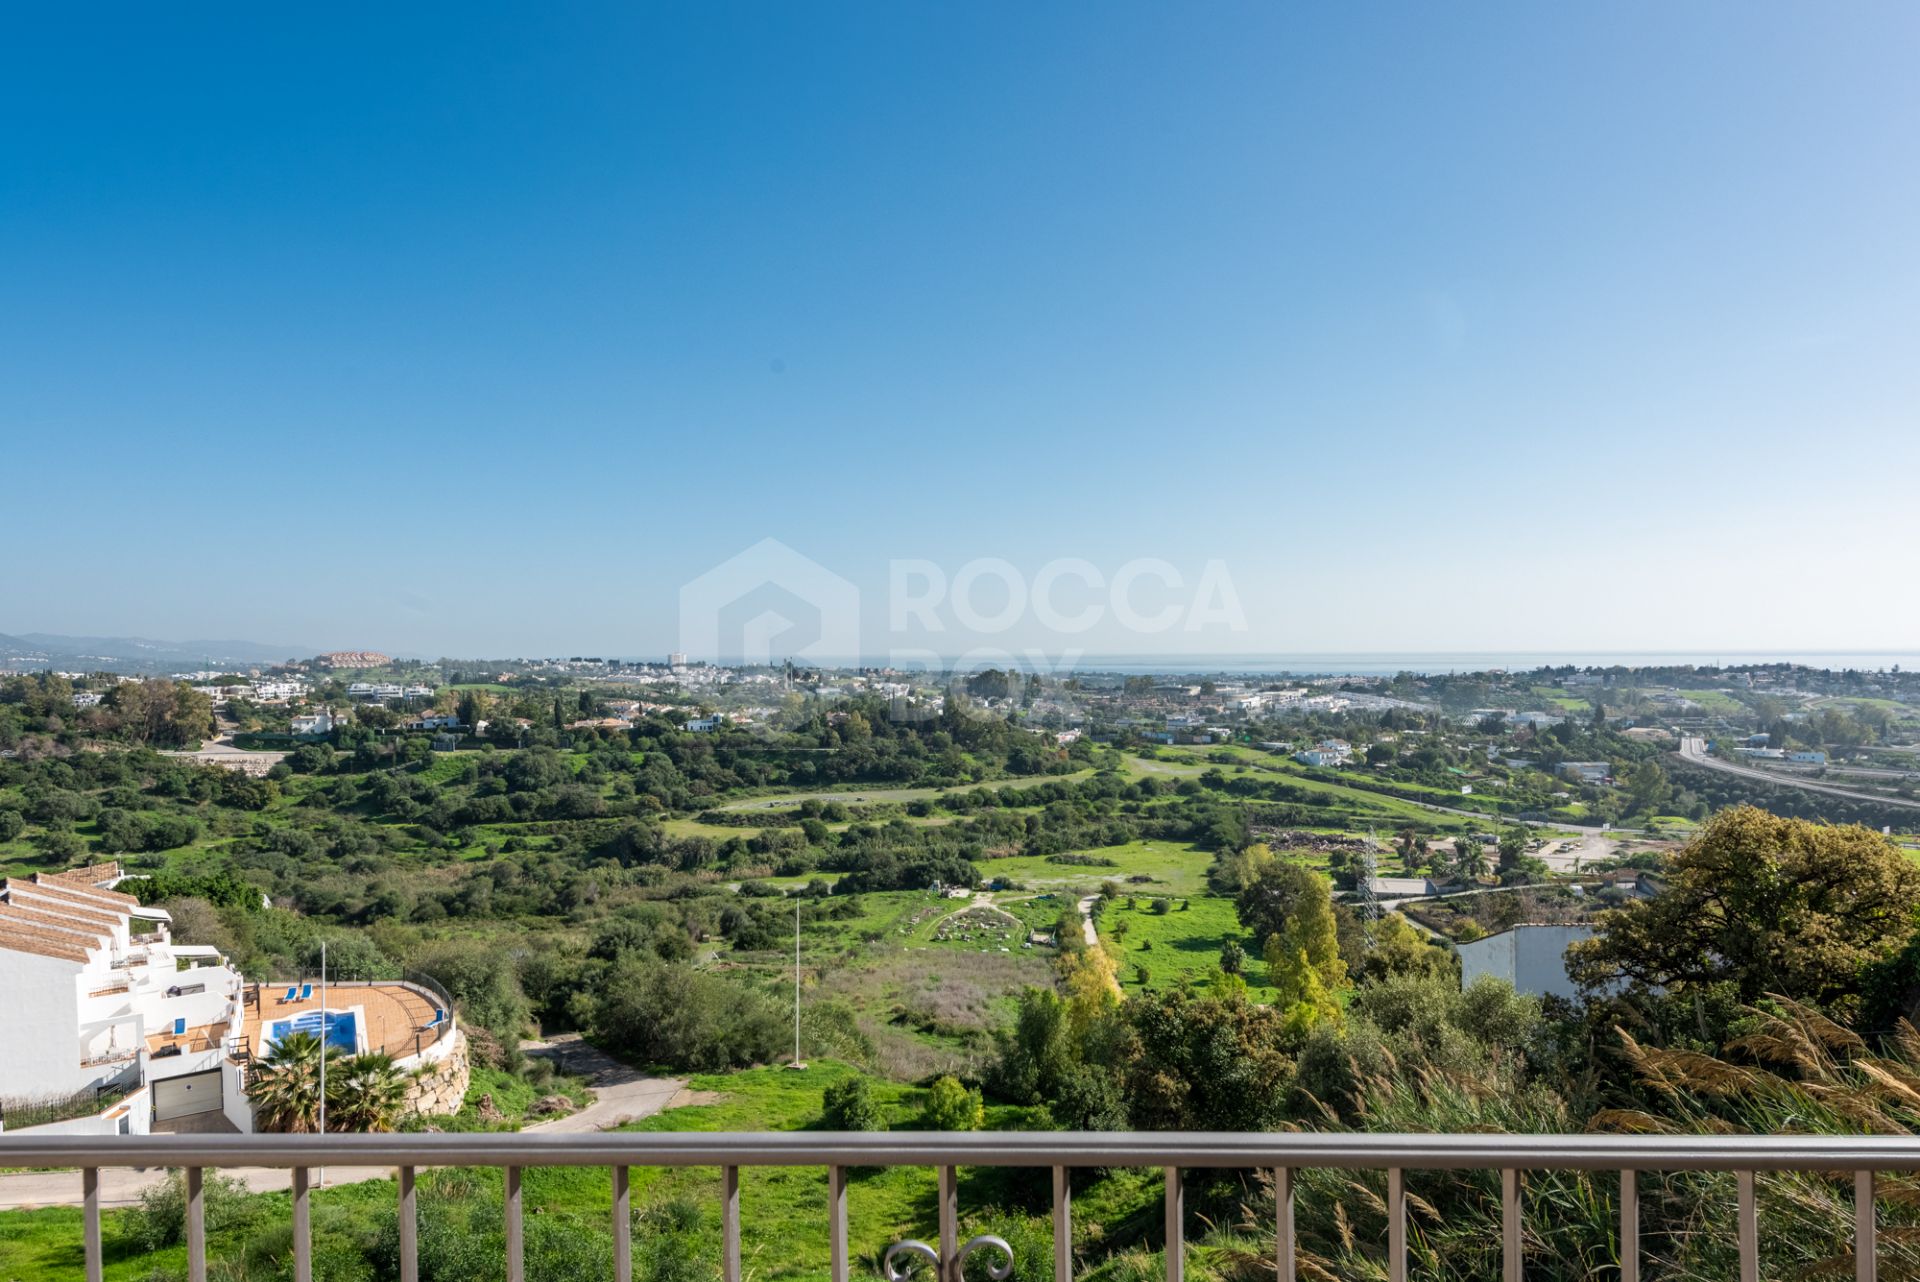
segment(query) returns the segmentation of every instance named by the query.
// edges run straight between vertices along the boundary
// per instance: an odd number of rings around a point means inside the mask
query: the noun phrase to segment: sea
[[[1920,667],[1920,652],[1914,651],[1570,651],[1376,652],[1241,654],[1083,655],[1069,665],[1073,671],[1130,675],[1371,676],[1456,674],[1499,670],[1519,672],[1548,667],[1605,668],[1711,667],[1786,664],[1836,671],[1912,671]],[[867,661],[878,667],[884,660]]]

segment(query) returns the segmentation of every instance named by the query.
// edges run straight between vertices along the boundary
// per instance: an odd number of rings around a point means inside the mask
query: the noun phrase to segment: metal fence
[[[129,1095],[134,1087],[133,1083],[123,1080],[84,1088],[68,1095],[30,1098],[0,1098],[0,1128],[25,1128],[96,1115]],[[127,1052],[127,1058],[135,1058],[135,1052]],[[103,1064],[112,1060],[93,1061]]]
[[[1053,1280],[1072,1282],[1071,1171],[1076,1168],[1159,1168],[1165,1173],[1166,1278],[1183,1282],[1185,1228],[1183,1171],[1216,1167],[1272,1171],[1277,1216],[1272,1258],[1278,1282],[1296,1282],[1293,1173],[1312,1167],[1386,1171],[1387,1265],[1390,1282],[1406,1282],[1408,1265],[1406,1171],[1475,1169],[1502,1171],[1502,1282],[1520,1282],[1523,1266],[1523,1174],[1530,1170],[1617,1171],[1621,1282],[1638,1282],[1640,1273],[1638,1171],[1728,1171],[1737,1174],[1736,1224],[1740,1282],[1759,1282],[1759,1231],[1754,1174],[1767,1171],[1852,1172],[1855,1183],[1855,1278],[1862,1282],[1875,1278],[1874,1172],[1920,1170],[1920,1138],[1895,1137],[1296,1134],[1128,1133],[911,1133],[463,1134],[44,1137],[0,1135],[0,1166],[82,1167],[86,1277],[95,1282],[102,1276],[99,1170],[104,1167],[177,1167],[186,1169],[189,1276],[195,1282],[207,1278],[203,1170],[243,1166],[290,1167],[295,1280],[310,1282],[312,1272],[310,1168],[326,1165],[397,1168],[401,1282],[418,1282],[416,1172],[427,1167],[496,1167],[504,1169],[505,1271],[508,1282],[525,1282],[521,1174],[529,1166],[602,1166],[611,1171],[615,1282],[632,1279],[630,1167],[719,1167],[725,1282],[741,1282],[739,1173],[743,1167],[824,1166],[829,1194],[831,1277],[837,1282],[849,1279],[848,1172],[862,1166],[921,1166],[938,1170],[939,1242],[901,1242],[887,1252],[886,1271],[897,1278],[894,1260],[915,1256],[933,1265],[935,1282],[959,1282],[967,1254],[983,1248],[1004,1256],[990,1271],[1004,1279],[1013,1254],[997,1237],[959,1241],[958,1167],[1052,1168]]]

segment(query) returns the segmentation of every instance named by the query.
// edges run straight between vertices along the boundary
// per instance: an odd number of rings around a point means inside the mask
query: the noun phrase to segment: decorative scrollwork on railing
[[[934,1247],[919,1240],[907,1240],[898,1243],[888,1249],[883,1258],[883,1271],[889,1282],[908,1282],[912,1275],[912,1260],[923,1260],[933,1267],[933,1280],[937,1282],[943,1277],[940,1255]],[[1007,1282],[1014,1272],[1014,1254],[1010,1245],[998,1235],[982,1234],[972,1238],[958,1248],[954,1277],[957,1282],[969,1257],[977,1250],[991,1247],[1003,1258],[987,1265],[987,1273],[992,1282]]]

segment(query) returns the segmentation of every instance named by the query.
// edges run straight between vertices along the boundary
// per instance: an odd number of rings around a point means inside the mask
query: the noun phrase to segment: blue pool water
[[[310,1011],[286,1020],[271,1023],[269,1041],[276,1043],[292,1033],[304,1033],[321,1037],[324,1023],[324,1042],[346,1054],[355,1054],[358,1049],[356,1020],[354,1012],[328,1011]]]

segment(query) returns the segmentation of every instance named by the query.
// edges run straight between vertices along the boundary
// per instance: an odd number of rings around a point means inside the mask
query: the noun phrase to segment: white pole
[[[801,1062],[800,1023],[800,975],[801,959],[800,916],[801,906],[796,898],[795,909],[795,954],[794,977],[794,1051],[793,1062],[797,1067]]]
[[[319,1071],[319,1093],[318,1108],[319,1130],[324,1137],[326,1130],[326,1052],[328,1044],[326,964],[326,942],[322,940],[320,947],[321,1010],[319,1024],[321,1044]],[[322,1164],[319,1174],[320,1187],[325,1187],[325,1168]]]

